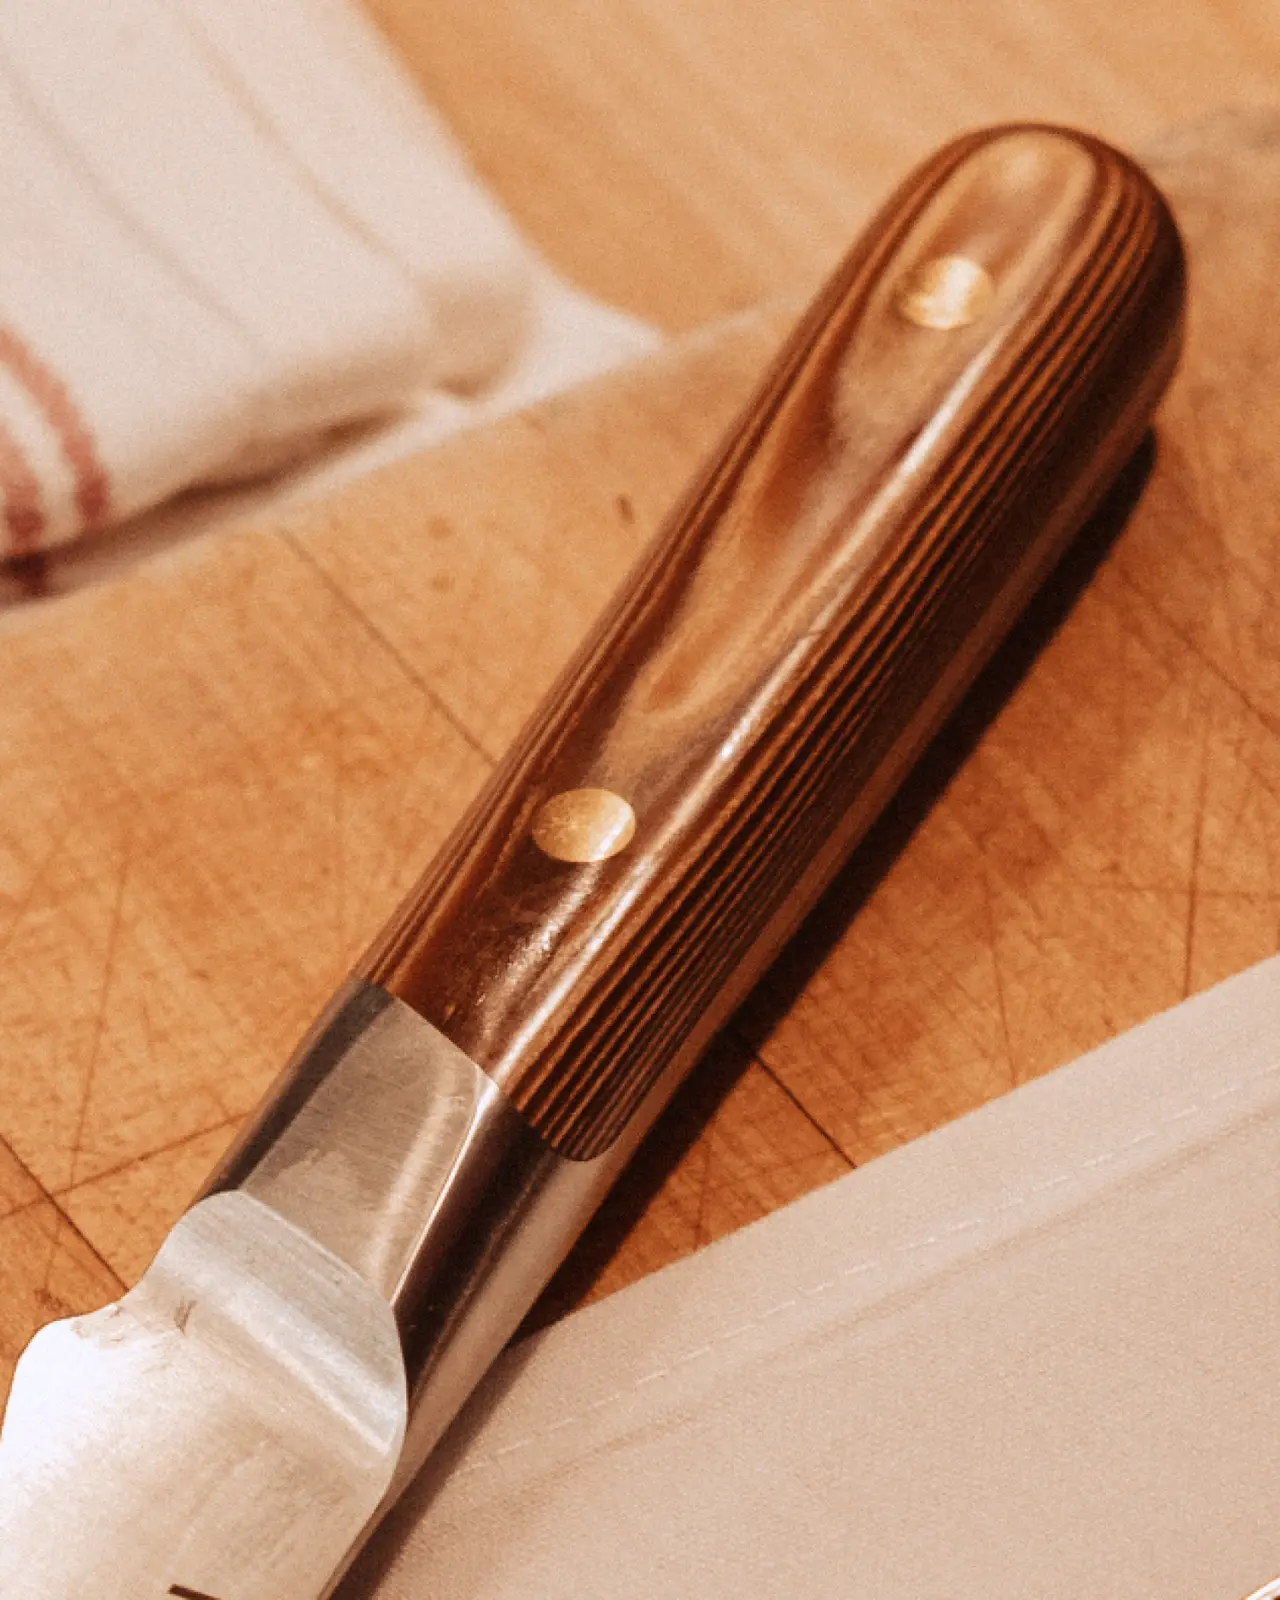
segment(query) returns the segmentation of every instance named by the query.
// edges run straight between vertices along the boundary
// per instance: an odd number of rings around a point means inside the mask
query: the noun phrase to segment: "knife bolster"
[[[206,1193],[242,1193],[283,1220],[355,1272],[392,1309],[402,1348],[409,1418],[405,1445],[390,1493],[400,1492],[519,1324],[596,1206],[628,1153],[622,1144],[595,1161],[568,1160],[538,1136],[491,1077],[413,1010],[377,987],[355,980],[340,991],[288,1064],[256,1119],[210,1181]]]

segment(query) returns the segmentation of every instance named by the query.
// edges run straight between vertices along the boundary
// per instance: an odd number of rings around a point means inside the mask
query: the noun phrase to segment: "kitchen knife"
[[[8,1600],[317,1600],[327,1595],[515,1327],[677,1083],[842,862],[1135,448],[1178,358],[1184,281],[1179,238],[1162,199],[1135,165],[1097,141],[1065,130],[1016,126],[963,137],[932,158],[894,195],[807,314],[738,425],[672,517],[437,859],[319,1020],[254,1119],[137,1286],[113,1307],[44,1328],[19,1362],[0,1441],[0,1593]]]

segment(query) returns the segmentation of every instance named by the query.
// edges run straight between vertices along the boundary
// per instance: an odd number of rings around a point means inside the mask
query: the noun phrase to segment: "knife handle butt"
[[[1181,244],[1164,200],[1137,166],[1095,139],[1065,130],[1023,125],[966,135],[931,158],[895,193],[804,317],[745,413],[545,700],[450,841],[363,960],[358,975],[409,1004],[488,1073],[542,1138],[561,1155],[591,1159],[647,1119],[835,873],[1138,444],[1179,355],[1184,283]]]

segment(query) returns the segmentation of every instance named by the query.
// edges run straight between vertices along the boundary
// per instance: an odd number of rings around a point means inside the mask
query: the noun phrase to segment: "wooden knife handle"
[[[579,1159],[601,1154],[686,1066],[825,886],[1138,443],[1180,351],[1184,276],[1180,241],[1165,202],[1137,166],[1093,138],[1052,127],[1014,126],[964,136],[922,165],[893,196],[808,312],[742,418],[590,635],[441,854],[362,962],[358,973],[406,1001],[486,1070],[552,1148]]]

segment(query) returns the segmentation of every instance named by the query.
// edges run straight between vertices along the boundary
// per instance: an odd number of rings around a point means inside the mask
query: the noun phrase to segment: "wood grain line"
[[[5,1222],[20,1216],[43,1205],[48,1204],[51,1198],[44,1191],[40,1192],[21,1201],[4,1210],[0,1210],[0,1222]]]
[[[851,1170],[860,1164],[842,1144],[836,1132],[826,1128],[816,1115],[803,1102],[758,1051],[745,1033],[736,1029],[730,1029],[734,1037],[749,1056],[753,1064],[758,1066],[809,1125],[828,1143],[833,1151],[847,1161]]]
[[[373,618],[348,591],[343,588],[328,569],[316,560],[304,541],[286,529],[279,529],[279,537],[315,574],[330,592],[423,695],[432,707],[473,752],[491,768],[496,764],[496,757],[486,748],[478,735],[472,731],[397,647]]]
[[[132,865],[132,843],[126,840],[116,879],[101,978],[90,1043],[71,1148],[71,1168],[68,1188],[74,1188],[94,1092],[94,1086],[106,1028],[109,998],[116,975],[123,921],[123,911],[126,886]]]
[[[50,1198],[57,1200],[68,1198],[82,1188],[100,1185],[105,1181],[136,1168],[142,1162],[172,1153],[221,1131],[226,1131],[229,1137],[244,1121],[243,1115],[235,1115],[184,1133],[181,1137],[153,1146],[149,1145],[142,1156],[132,1155],[118,1163],[94,1170],[92,1177],[57,1186],[48,1192]]]
[[[1195,806],[1195,820],[1187,880],[1187,912],[1185,926],[1182,986],[1183,998],[1189,997],[1193,990],[1194,956],[1194,941],[1199,909],[1198,884],[1200,871],[1209,777],[1209,754],[1212,730],[1210,720],[1206,717],[1201,736]]]
[[[1205,650],[1202,643],[1161,600],[1158,594],[1151,594],[1121,566],[1117,572],[1118,578],[1141,604],[1159,617],[1162,624],[1195,659],[1198,665],[1209,673],[1240,701],[1241,705],[1263,725],[1273,732],[1280,732],[1280,714],[1270,710],[1250,693],[1248,689],[1229,673],[1211,651]]]
[[[0,1138],[0,1163],[9,1168],[15,1188],[31,1191],[7,1207],[0,1205],[0,1221],[16,1215],[49,1198],[40,1181],[4,1138]]]
[[[126,1293],[126,1285],[109,1263],[88,1237],[77,1225],[55,1197],[45,1194],[2,1217],[0,1221],[7,1222],[26,1214],[46,1207],[54,1219],[54,1234],[51,1240],[50,1255],[46,1264],[44,1287],[47,1291],[49,1272],[57,1250],[60,1234],[72,1236],[77,1243],[92,1259],[95,1264],[110,1280],[117,1294]]]

